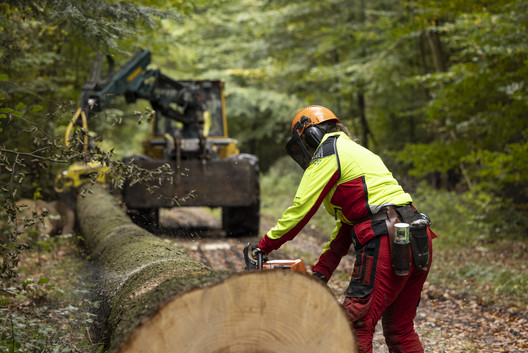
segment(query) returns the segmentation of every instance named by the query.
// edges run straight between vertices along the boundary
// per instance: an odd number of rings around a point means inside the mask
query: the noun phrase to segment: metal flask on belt
[[[396,275],[403,276],[408,275],[410,268],[410,246],[409,229],[410,227],[408,223],[397,223],[394,225],[395,229],[395,234],[394,238],[393,251],[391,255],[391,260],[393,269]]]

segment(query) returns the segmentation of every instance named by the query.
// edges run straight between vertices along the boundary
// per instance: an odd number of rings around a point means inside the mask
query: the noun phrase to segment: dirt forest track
[[[426,352],[528,352],[528,314],[520,314],[515,308],[501,307],[500,303],[492,306],[484,304],[480,298],[471,296],[465,293],[454,293],[444,288],[438,288],[426,282],[424,288],[415,323]],[[189,255],[216,270],[243,271],[245,267],[242,250],[248,242],[257,243],[260,237],[227,238],[222,230],[219,219],[206,210],[198,208],[180,208],[162,211],[160,215],[161,232],[167,236],[167,241],[175,242],[186,249]],[[271,254],[271,259],[301,258],[309,270],[318,257],[328,237],[308,225],[293,241],[287,243],[278,251]],[[329,283],[339,302],[343,301],[343,293],[347,286],[354,262],[355,254],[351,253],[343,259]],[[384,353],[388,351],[385,345],[380,323],[378,325],[374,339],[374,352]],[[264,232],[274,225],[275,219],[262,218],[260,229]],[[432,271],[438,270],[433,264]]]

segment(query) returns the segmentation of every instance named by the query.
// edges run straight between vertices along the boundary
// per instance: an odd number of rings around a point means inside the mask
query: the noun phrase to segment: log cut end
[[[318,281],[307,275],[291,271],[256,271],[240,273],[214,285],[189,291],[175,297],[160,308],[158,312],[136,329],[118,349],[119,353],[161,352],[212,353],[246,353],[357,352],[356,340],[347,315],[328,288]]]

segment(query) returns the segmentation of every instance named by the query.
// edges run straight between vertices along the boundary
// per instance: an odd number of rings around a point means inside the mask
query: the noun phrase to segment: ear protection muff
[[[324,136],[324,132],[316,125],[310,125],[304,129],[302,135],[309,146],[315,149],[319,146]],[[300,120],[301,124],[306,125],[310,123],[311,119],[303,115]]]
[[[307,128],[306,128],[302,135],[305,139],[308,145],[314,149],[318,147],[321,142],[324,135],[324,134],[321,130],[321,129],[314,125],[311,126]]]

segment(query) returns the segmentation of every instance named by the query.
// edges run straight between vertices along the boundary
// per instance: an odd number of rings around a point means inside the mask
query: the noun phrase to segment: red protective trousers
[[[414,329],[414,320],[423,285],[427,277],[429,270],[417,270],[412,263],[409,274],[405,276],[399,276],[394,273],[391,266],[390,252],[387,234],[371,240],[376,243],[375,257],[366,256],[364,250],[367,245],[357,251],[353,277],[360,281],[368,281],[368,270],[374,270],[374,285],[370,294],[362,297],[346,297],[343,304],[352,319],[357,336],[360,353],[372,352],[372,340],[377,322],[382,318],[383,331],[389,352],[423,352],[423,347]],[[432,252],[431,233],[429,232],[429,238],[430,260],[432,260]]]

